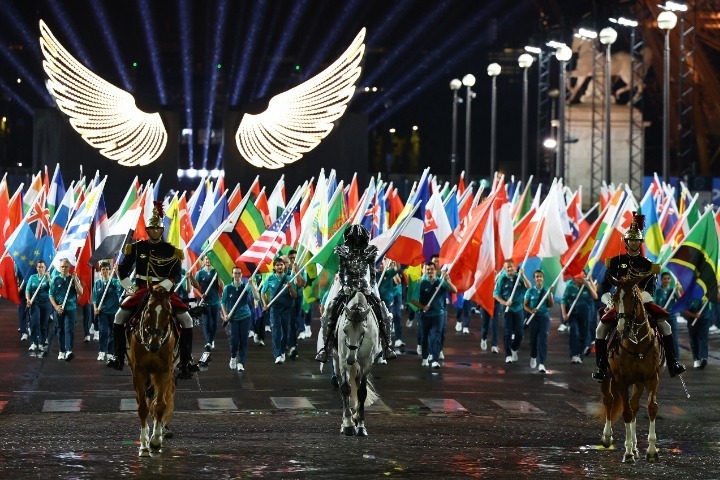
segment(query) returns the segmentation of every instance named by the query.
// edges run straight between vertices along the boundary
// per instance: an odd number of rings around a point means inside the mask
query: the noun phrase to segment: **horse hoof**
[[[624,454],[623,461],[625,463],[633,463],[635,462],[635,458],[633,454],[626,454],[628,453]]]
[[[659,455],[656,451],[654,454],[646,453],[646,461],[650,463],[655,463],[659,461]]]
[[[354,436],[356,432],[356,431],[355,427],[343,427],[343,434],[346,436]]]
[[[610,448],[612,445],[613,441],[613,437],[608,437],[610,438],[605,437],[601,437],[601,443],[604,448]]]
[[[149,449],[145,448],[140,448],[139,451],[139,456],[142,457],[146,457],[150,456],[150,454]]]
[[[368,436],[367,429],[364,427],[359,427],[357,430],[356,436],[362,437],[366,437]]]

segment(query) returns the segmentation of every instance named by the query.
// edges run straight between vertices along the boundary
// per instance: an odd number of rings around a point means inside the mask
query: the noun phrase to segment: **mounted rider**
[[[592,377],[600,382],[606,381],[609,377],[607,370],[609,366],[607,354],[607,336],[617,325],[617,318],[616,311],[612,304],[612,296],[610,292],[612,288],[611,278],[619,279],[649,274],[637,284],[641,291],[645,310],[651,320],[651,324],[655,324],[662,335],[662,343],[669,372],[672,377],[684,373],[686,368],[676,359],[674,348],[672,329],[667,320],[670,314],[667,310],[654,303],[653,295],[656,287],[656,276],[660,271],[660,266],[653,263],[640,253],[643,240],[644,216],[634,211],[631,225],[624,237],[626,253],[605,260],[607,269],[605,278],[600,287],[601,299],[608,307],[599,324],[596,331],[596,358],[597,368]]]
[[[126,349],[125,323],[143,308],[149,295],[149,289],[171,291],[176,283],[181,280],[182,261],[184,257],[182,250],[176,248],[162,238],[164,230],[163,220],[164,214],[161,202],[155,201],[151,218],[146,228],[149,239],[136,242],[126,246],[118,264],[118,275],[122,286],[128,293],[115,316],[113,333],[115,349],[115,358],[107,362],[107,367],[123,370]],[[181,325],[179,348],[180,358],[179,377],[185,379],[192,378],[192,372],[199,371],[199,367],[192,362],[192,333],[193,321],[188,312],[188,307],[174,291],[170,298],[173,313]],[[134,268],[135,278],[129,279]]]
[[[383,302],[378,297],[375,286],[375,264],[378,252],[376,246],[369,245],[370,233],[363,225],[351,225],[344,233],[344,245],[336,246],[334,252],[339,258],[338,280],[341,287],[336,296],[331,299],[321,318],[322,323],[321,336],[323,346],[315,357],[317,361],[325,363],[329,359],[330,349],[339,316],[355,289],[363,292],[374,313],[378,325],[383,351],[383,358],[387,360],[398,358],[391,346],[389,336],[391,316]]]

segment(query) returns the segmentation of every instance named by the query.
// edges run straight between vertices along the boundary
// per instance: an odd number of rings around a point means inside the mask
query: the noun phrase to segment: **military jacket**
[[[119,279],[126,279],[135,267],[135,283],[142,286],[147,283],[153,284],[169,278],[173,283],[179,282],[181,275],[181,264],[184,257],[182,250],[177,249],[169,243],[162,240],[156,243],[152,243],[146,239],[127,245],[118,265]]]
[[[626,253],[605,260],[607,269],[604,280],[601,285],[599,295],[611,291],[613,286],[610,280],[610,276],[618,279],[624,276],[630,276],[639,274],[652,272],[653,264],[650,260],[641,255],[631,256]],[[647,292],[653,296],[656,285],[656,275],[650,275],[638,283],[640,289]]]

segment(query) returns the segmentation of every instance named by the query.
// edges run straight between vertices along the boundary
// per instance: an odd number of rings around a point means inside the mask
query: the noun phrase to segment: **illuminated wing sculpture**
[[[287,91],[273,97],[265,111],[256,115],[244,114],[235,137],[237,146],[242,156],[255,167],[276,169],[300,159],[302,155],[314,149],[332,130],[334,121],[342,116],[355,92],[356,82],[361,72],[360,64],[363,57],[365,48],[364,41],[366,30],[363,28],[346,51],[330,66],[305,82]]]
[[[134,97],[129,93],[107,82],[85,67],[68,52],[56,39],[45,23],[40,20],[40,45],[44,57],[43,66],[47,76],[47,86],[59,109],[67,115],[72,126],[88,144],[95,148],[104,156],[125,166],[138,166],[147,165],[157,159],[166,147],[168,137],[159,113],[145,113],[137,108]]]

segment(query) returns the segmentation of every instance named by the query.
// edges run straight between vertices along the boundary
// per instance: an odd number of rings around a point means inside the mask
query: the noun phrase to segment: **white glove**
[[[610,307],[614,306],[613,305],[612,296],[610,292],[606,292],[606,293],[602,295],[601,300],[604,304]]]
[[[135,285],[133,285],[133,284],[129,277],[120,281],[120,285],[130,294],[134,294],[137,289]]]

